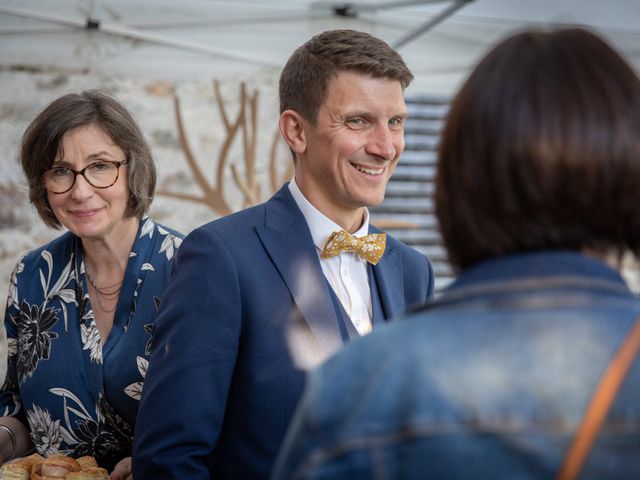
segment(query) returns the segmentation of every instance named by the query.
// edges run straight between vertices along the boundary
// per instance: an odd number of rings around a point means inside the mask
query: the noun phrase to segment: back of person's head
[[[290,109],[295,111],[314,125],[319,108],[326,98],[330,80],[342,72],[353,72],[372,77],[396,80],[406,89],[414,77],[398,53],[383,41],[366,33],[352,30],[332,30],[316,35],[293,52],[281,73],[279,84],[280,112]]]
[[[101,91],[90,90],[79,93],[70,93],[58,98],[48,105],[32,122],[27,128],[23,136],[20,157],[21,165],[29,185],[29,197],[45,224],[58,229],[61,225],[49,205],[43,179],[44,172],[50,168],[60,151],[64,135],[77,128],[95,124],[124,152],[128,161],[127,168],[127,177],[130,193],[128,215],[140,217],[147,212],[154,195],[156,180],[155,165],[148,145],[141,130],[127,108],[114,98]]]
[[[504,40],[481,60],[452,102],[440,143],[436,193],[436,211],[450,261],[455,268],[463,268],[489,257],[513,252],[541,249],[589,249],[599,253],[631,251],[640,252],[640,81],[632,69],[620,55],[597,35],[581,28],[568,28],[551,31],[526,31]]]

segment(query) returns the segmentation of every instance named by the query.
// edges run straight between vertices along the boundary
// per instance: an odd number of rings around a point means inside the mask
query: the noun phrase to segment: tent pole
[[[72,18],[49,14],[44,14],[29,10],[0,6],[0,13],[38,20],[85,30],[92,30],[121,37],[144,41],[176,48],[207,54],[226,59],[258,65],[279,68],[278,64],[261,59],[253,58],[221,51],[202,44],[170,38],[148,32],[143,32],[136,29],[114,23],[104,23],[96,19],[88,18]]]
[[[467,3],[469,3],[474,0],[456,0],[456,2],[440,13],[408,33],[393,43],[392,46],[397,49],[402,47],[420,35],[426,32],[459,9],[463,7]]]

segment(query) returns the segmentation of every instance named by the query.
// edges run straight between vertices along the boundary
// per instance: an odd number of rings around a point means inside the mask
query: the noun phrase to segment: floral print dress
[[[88,291],[80,239],[68,231],[43,247],[28,253],[19,260],[12,276],[5,317],[9,351],[7,376],[0,392],[0,414],[15,416],[27,426],[38,453],[46,456],[60,452],[75,457],[92,454],[104,468],[112,468],[117,461],[131,454],[133,429],[149,357],[152,328],[162,293],[169,276],[175,252],[183,236],[144,217],[141,221],[127,266],[111,332],[103,346],[95,321]]]

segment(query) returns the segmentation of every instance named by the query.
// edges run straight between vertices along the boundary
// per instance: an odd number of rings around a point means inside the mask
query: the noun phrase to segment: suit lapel
[[[333,353],[343,345],[335,313],[329,294],[326,280],[322,271],[307,223],[285,184],[283,188],[267,202],[265,226],[255,228],[264,246],[281,275],[302,315],[316,338],[324,354],[328,355]]]
[[[379,263],[373,267],[373,270],[385,319],[387,320],[402,314],[405,310],[405,304],[402,263],[399,251],[394,247],[393,240],[387,236],[387,247],[383,256]],[[371,225],[368,233],[382,233],[382,231]]]

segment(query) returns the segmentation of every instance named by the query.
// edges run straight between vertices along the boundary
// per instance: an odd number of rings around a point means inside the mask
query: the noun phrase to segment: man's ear
[[[307,124],[300,114],[290,109],[281,113],[279,121],[279,128],[284,139],[294,154],[303,154],[306,150],[307,147],[305,125]]]

